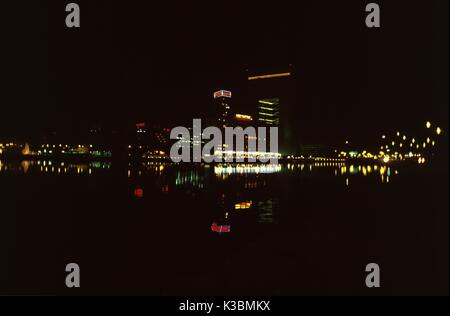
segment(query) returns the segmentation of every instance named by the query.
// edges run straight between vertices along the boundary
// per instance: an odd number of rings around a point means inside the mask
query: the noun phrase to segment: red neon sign
[[[221,233],[230,233],[231,229],[230,225],[218,225],[218,224],[214,222],[211,226],[211,230],[214,232]]]
[[[225,97],[230,98],[232,97],[232,93],[229,91],[223,90],[221,90],[214,93],[214,98]]]

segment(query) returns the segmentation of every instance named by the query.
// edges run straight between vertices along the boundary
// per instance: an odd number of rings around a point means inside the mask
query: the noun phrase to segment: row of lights
[[[393,140],[388,144],[381,146],[379,154],[374,155],[365,151],[361,154],[356,152],[349,152],[348,156],[352,158],[366,158],[381,159],[385,164],[392,160],[404,160],[410,158],[419,158],[418,162],[421,164],[425,163],[425,158],[421,157],[421,154],[414,153],[410,150],[409,153],[402,154],[397,151],[403,151],[408,148],[409,150],[413,149],[414,150],[425,149],[430,146],[434,147],[436,145],[436,141],[428,137],[422,142],[416,141],[416,139],[412,137],[409,145],[409,149],[407,143],[409,136],[403,135],[397,130],[396,136],[401,139],[399,141]],[[437,136],[441,135],[443,132],[440,127],[436,127],[435,132]],[[432,129],[432,123],[428,121],[424,124],[427,129]],[[339,157],[347,157],[347,153],[343,151],[339,155]],[[399,148],[394,154],[389,154],[393,148]],[[387,140],[387,137],[384,133],[381,137],[383,140]],[[350,143],[347,139],[344,143],[348,145]]]
[[[1,143],[0,144],[0,155],[3,154],[3,150],[9,147],[13,147],[16,145],[12,142],[10,142],[5,144]]]

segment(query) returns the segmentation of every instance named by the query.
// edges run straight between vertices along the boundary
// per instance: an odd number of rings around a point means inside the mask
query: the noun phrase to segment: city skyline
[[[2,3],[0,50],[0,228],[3,254],[0,263],[0,295],[11,296],[159,296],[166,311],[196,310],[207,313],[250,310],[280,311],[281,300],[296,301],[291,310],[299,309],[298,296],[424,296],[449,294],[449,149],[448,0],[344,1],[297,0],[289,2],[164,2],[108,0],[27,0]]]
[[[185,18],[177,14],[145,19],[145,14],[153,12],[145,3],[140,11],[131,5],[100,1],[86,5],[82,29],[69,31],[55,18],[60,6],[46,4],[32,4],[40,14],[25,16],[18,27],[20,41],[7,37],[3,46],[20,50],[18,54],[5,50],[3,60],[9,60],[4,70],[8,80],[2,102],[0,135],[29,137],[45,133],[81,131],[97,126],[119,129],[139,121],[168,125],[198,117],[211,107],[210,93],[222,89],[232,90],[235,107],[245,112],[255,104],[248,104],[248,74],[262,74],[287,69],[293,73],[292,84],[295,98],[289,106],[300,127],[295,136],[303,143],[333,144],[350,137],[365,140],[370,130],[410,129],[425,120],[439,121],[444,130],[448,130],[448,98],[444,88],[448,82],[444,66],[436,64],[437,60],[444,62],[445,48],[438,45],[446,33],[429,22],[433,14],[439,14],[435,8],[422,3],[408,6],[406,13],[400,4],[386,4],[388,12],[402,12],[394,21],[388,14],[385,20],[391,31],[385,35],[383,28],[375,32],[366,28],[356,7],[349,4],[303,4],[294,13],[280,7],[274,10],[269,24],[263,18],[274,9],[261,6],[253,11],[244,8],[238,12],[227,10],[223,12],[189,10]],[[189,15],[196,22],[183,29]],[[163,26],[164,36],[156,32],[159,25]],[[220,23],[226,18],[233,18],[233,23]],[[120,10],[122,19],[115,18]],[[408,16],[421,16],[412,20]]]

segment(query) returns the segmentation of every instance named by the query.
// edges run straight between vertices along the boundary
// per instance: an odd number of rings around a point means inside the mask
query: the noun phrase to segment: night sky
[[[448,1],[376,1],[381,7],[381,29],[368,29],[365,25],[365,5],[371,1],[292,1],[284,3],[240,2],[171,2],[164,5],[146,1],[75,1],[81,6],[81,29],[68,29],[65,25],[65,5],[71,1],[13,1],[1,5],[0,100],[0,137],[26,137],[53,132],[75,133],[97,125],[120,129],[139,120],[170,125],[199,116],[211,106],[212,91],[222,88],[233,90],[235,106],[245,111],[245,70],[269,67],[287,67],[290,63],[295,75],[295,112],[302,127],[301,141],[307,143],[333,143],[348,138],[365,140],[385,130],[415,130],[427,120],[437,121],[448,132]]]

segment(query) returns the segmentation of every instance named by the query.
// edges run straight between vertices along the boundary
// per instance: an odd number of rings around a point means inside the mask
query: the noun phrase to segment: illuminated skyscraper
[[[221,90],[214,93],[214,103],[215,109],[214,107],[215,116],[217,120],[219,126],[224,127],[228,126],[230,122],[230,111],[231,113],[230,100],[232,95],[231,91]]]
[[[280,69],[264,70],[260,69],[252,72],[247,71],[248,93],[248,103],[255,110],[257,126],[278,127],[279,148],[279,152],[285,155],[288,155],[296,151],[298,139],[296,139],[294,131],[298,122],[295,122],[295,116],[292,112],[293,100],[292,77],[293,75],[291,66],[280,71]]]
[[[270,99],[266,99],[258,100],[258,123],[261,125],[271,126],[278,127],[280,122],[279,117],[279,112],[280,100],[277,98]]]

